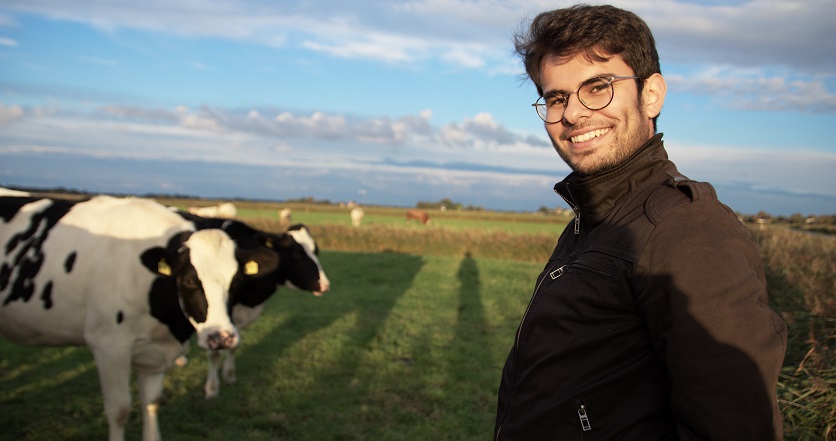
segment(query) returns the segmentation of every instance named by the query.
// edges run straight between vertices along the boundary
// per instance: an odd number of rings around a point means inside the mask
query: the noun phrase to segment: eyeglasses
[[[577,91],[564,94],[559,93],[549,94],[545,97],[541,97],[532,105],[541,119],[548,124],[553,124],[562,121],[571,94],[576,94],[580,103],[590,110],[599,110],[608,106],[613,101],[614,93],[612,82],[624,79],[639,79],[642,77],[630,76],[612,76],[610,77],[597,77],[589,79],[582,83]]]

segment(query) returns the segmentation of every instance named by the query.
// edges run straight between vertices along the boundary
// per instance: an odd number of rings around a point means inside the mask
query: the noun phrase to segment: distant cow
[[[429,215],[425,211],[412,209],[410,209],[405,211],[406,221],[408,222],[414,220],[420,221],[423,224],[427,225],[430,221]]]
[[[293,225],[283,234],[274,234],[260,231],[252,228],[243,222],[223,219],[204,219],[184,213],[180,213],[186,218],[193,221],[198,228],[221,228],[242,248],[249,248],[264,243],[279,255],[279,266],[262,277],[250,279],[238,285],[230,292],[233,322],[240,331],[261,316],[266,301],[282,286],[309,291],[318,297],[330,289],[330,282],[323,270],[318,258],[319,250],[307,227],[301,224]],[[207,353],[209,366],[207,378],[204,388],[206,398],[216,397],[220,391],[220,383],[218,377],[218,368],[223,357],[222,374],[227,383],[236,383],[236,370],[233,350],[211,350]]]
[[[213,218],[222,218],[231,219],[237,217],[237,210],[234,204],[230,202],[226,202],[214,206],[200,207],[189,207],[188,211],[193,214],[204,217]]]
[[[360,227],[364,216],[364,210],[360,207],[355,207],[350,211],[351,222],[353,227]]]
[[[279,219],[280,223],[283,228],[287,228],[292,222],[292,210],[289,208],[284,208],[279,211]]]
[[[157,414],[162,395],[164,373],[177,356],[185,352],[187,342],[196,330],[198,346],[211,349],[234,348],[240,337],[228,313],[228,288],[272,271],[277,267],[277,254],[263,245],[243,250],[221,229],[196,230],[194,224],[156,202],[145,199],[98,196],[82,202],[35,197],[0,197],[0,244],[5,252],[0,256],[0,335],[19,344],[59,346],[86,345],[92,352],[98,372],[111,441],[122,441],[131,405],[130,379],[132,366],[137,372],[143,422],[142,440],[160,439]]]

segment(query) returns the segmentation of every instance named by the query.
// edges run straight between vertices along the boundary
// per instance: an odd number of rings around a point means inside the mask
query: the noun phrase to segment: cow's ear
[[[250,250],[238,249],[236,253],[239,261],[242,265],[245,275],[251,277],[259,277],[270,273],[274,271],[278,268],[279,258],[275,252],[266,248],[259,248]]]
[[[285,233],[281,235],[278,239],[278,244],[279,248],[286,249],[284,250],[292,249],[296,242],[294,238],[290,235]],[[274,246],[275,248],[275,241]]]
[[[142,265],[152,273],[167,277],[172,275],[171,263],[169,262],[168,252],[165,248],[155,247],[144,251],[140,257]]]

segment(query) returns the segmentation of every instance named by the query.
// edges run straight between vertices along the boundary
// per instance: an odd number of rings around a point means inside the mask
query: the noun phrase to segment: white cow
[[[233,203],[229,202],[225,202],[214,206],[198,207],[189,207],[188,211],[193,214],[204,217],[213,218],[222,218],[231,219],[237,217],[237,209]]]
[[[364,210],[360,207],[356,207],[351,210],[350,215],[353,228],[354,227],[360,227],[364,216]]]
[[[4,188],[0,188],[0,196],[30,196],[30,193],[26,192],[20,191]]]
[[[197,231],[193,223],[152,200],[101,196],[78,202],[47,198],[2,196],[0,200],[0,243],[5,251],[0,256],[0,335],[16,343],[55,346],[85,345],[90,348],[97,366],[111,441],[122,441],[131,405],[130,380],[132,366],[136,369],[143,422],[142,440],[151,441],[160,440],[157,412],[161,398],[164,374],[176,357],[185,352],[190,336],[196,332],[198,345],[208,349],[234,348],[240,337],[228,314],[229,285],[274,270],[277,264],[277,254],[265,247],[242,249],[221,229],[208,229]]]
[[[230,293],[231,298],[233,322],[240,331],[260,316],[267,300],[281,287],[310,291],[316,296],[321,296],[330,289],[330,282],[323,270],[318,257],[319,251],[316,243],[309,230],[303,224],[291,225],[286,233],[276,234],[256,230],[241,221],[218,219],[208,219],[181,213],[186,218],[193,221],[198,228],[218,228],[223,230],[241,247],[250,248],[253,241],[266,244],[279,256],[279,264],[275,269],[261,277],[250,279],[236,285]],[[222,362],[222,372],[224,380],[228,383],[237,382],[234,349],[210,350],[206,351],[208,356],[208,372],[204,390],[206,399],[216,397],[220,391],[218,372]],[[185,357],[181,357],[178,362],[185,365]]]
[[[284,208],[279,211],[279,220],[282,227],[286,228],[291,225],[292,221],[292,210],[289,208]]]

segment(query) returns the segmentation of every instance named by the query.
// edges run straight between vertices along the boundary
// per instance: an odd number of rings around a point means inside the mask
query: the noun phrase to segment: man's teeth
[[[576,143],[585,142],[602,135],[609,131],[609,129],[600,129],[594,130],[577,136],[571,137],[571,142]]]

